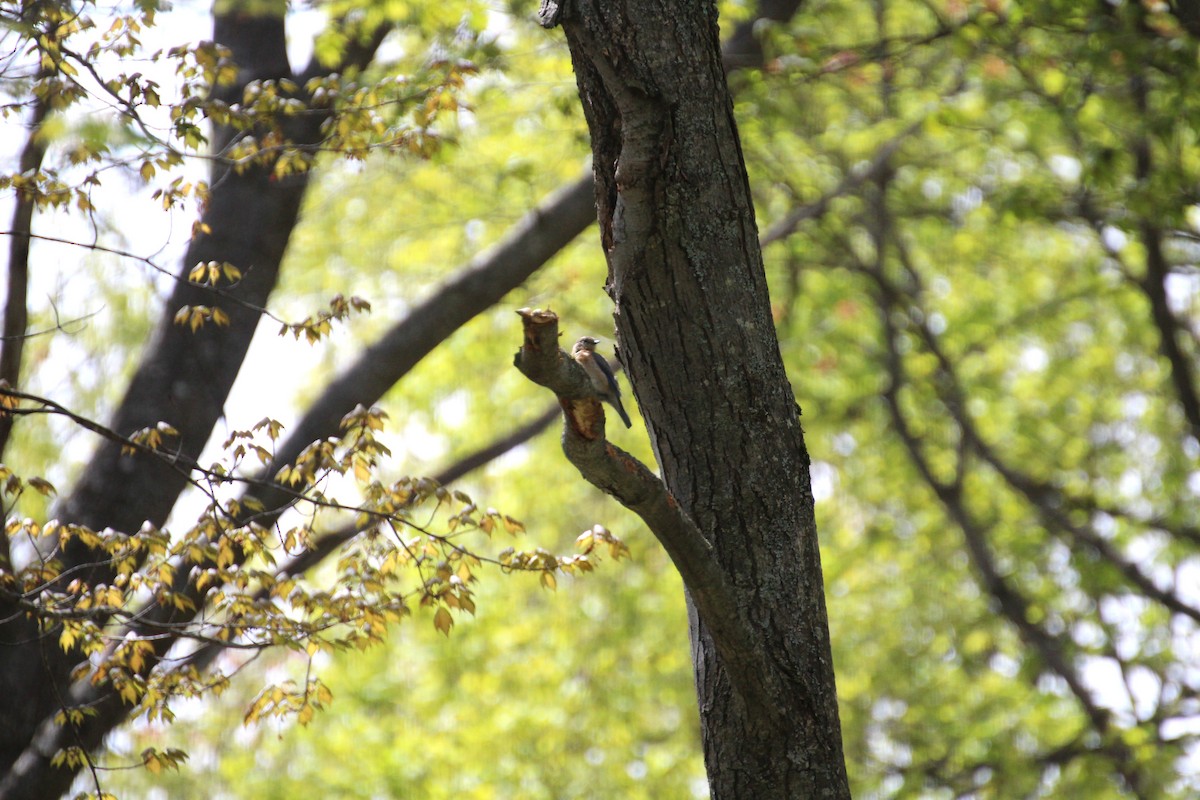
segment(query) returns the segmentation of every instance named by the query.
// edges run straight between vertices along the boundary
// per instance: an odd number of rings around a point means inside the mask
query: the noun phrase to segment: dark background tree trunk
[[[561,15],[592,137],[602,240],[608,256],[620,353],[647,424],[667,488],[708,539],[731,584],[771,693],[753,700],[732,689],[743,677],[730,675],[703,620],[693,615],[692,635],[697,688],[710,786],[714,798],[807,798],[848,796],[808,465],[797,405],[783,367],[773,322],[749,190],[719,51],[715,8],[711,5],[630,0],[570,4]]]
[[[107,527],[134,534],[146,523],[162,525],[187,483],[188,473],[224,411],[224,403],[241,366],[278,274],[309,181],[304,173],[276,181],[269,165],[222,173],[214,183],[204,220],[211,232],[197,236],[190,244],[155,334],[109,426],[123,436],[164,421],[178,430],[175,464],[148,455],[121,455],[121,444],[106,440],[100,445],[72,491],[54,509],[57,519],[96,530]],[[47,755],[31,744],[40,725],[68,702],[71,671],[83,656],[60,649],[57,630],[42,630],[13,603],[0,603],[0,775],[0,797],[52,797],[68,787],[74,770],[55,769],[49,784],[29,778],[22,763],[44,769]],[[214,17],[214,38],[230,49],[239,69],[239,81],[225,92],[238,96],[248,81],[294,78],[286,57],[284,19],[233,13]],[[210,261],[234,263],[244,278],[228,291],[237,301],[223,302],[206,288],[188,282],[187,275],[195,264]],[[104,556],[86,549],[75,539],[59,552],[67,574],[102,583],[109,569]],[[207,325],[196,331],[173,322],[174,314],[185,305],[220,305],[230,318],[228,326]],[[322,116],[312,114],[286,132],[300,146],[318,141]],[[73,743],[94,748],[105,731],[101,730]],[[352,50],[347,58],[369,62],[372,53]],[[218,129],[213,142],[228,142],[232,133]]]

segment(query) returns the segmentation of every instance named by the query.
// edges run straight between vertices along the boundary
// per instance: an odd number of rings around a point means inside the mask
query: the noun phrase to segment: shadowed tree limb
[[[1002,574],[996,564],[987,541],[987,530],[971,516],[962,498],[962,477],[965,471],[965,456],[960,453],[956,479],[950,483],[939,479],[925,456],[919,439],[909,425],[899,400],[900,389],[906,382],[902,358],[897,346],[898,332],[892,320],[893,304],[880,294],[878,308],[887,348],[885,356],[889,381],[882,394],[895,429],[917,471],[962,533],[967,552],[985,590],[1020,636],[1050,669],[1063,680],[1080,705],[1094,730],[1102,737],[1101,748],[1108,753],[1115,768],[1137,797],[1145,796],[1140,788],[1144,782],[1136,763],[1127,747],[1113,736],[1110,713],[1098,705],[1085,685],[1074,661],[1068,653],[1062,639],[1053,636],[1033,620],[1029,602]]]
[[[21,368],[28,323],[27,295],[32,223],[36,202],[27,192],[17,192],[10,231],[7,291],[4,308],[2,335],[0,342],[0,381],[14,388],[20,386]],[[47,98],[38,97],[34,100],[26,141],[19,159],[20,174],[29,176],[40,170],[46,151],[46,145],[42,137],[42,124],[48,113]],[[14,422],[14,418],[0,414],[0,457],[4,455]],[[0,531],[1,558],[8,558],[8,544],[5,535]]]
[[[981,434],[967,410],[967,399],[956,368],[925,320],[914,321],[914,327],[923,344],[935,358],[943,380],[938,385],[946,408],[960,430],[964,446],[976,453],[1015,491],[1029,503],[1050,531],[1065,533],[1078,544],[1083,544],[1120,573],[1127,582],[1148,598],[1156,601],[1171,611],[1200,622],[1200,610],[1184,601],[1178,593],[1161,588],[1137,563],[1127,557],[1089,525],[1074,523],[1065,509],[1071,506],[1058,489],[1034,480],[1003,460],[992,445]],[[870,274],[893,311],[899,310],[902,291],[879,271]],[[898,240],[895,244],[907,276],[921,292],[918,273],[909,262],[904,244]]]

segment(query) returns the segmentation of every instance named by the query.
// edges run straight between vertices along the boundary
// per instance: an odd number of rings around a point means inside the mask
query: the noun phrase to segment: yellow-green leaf
[[[437,630],[448,636],[450,630],[454,623],[450,611],[444,607],[440,607],[434,615],[434,625]]]

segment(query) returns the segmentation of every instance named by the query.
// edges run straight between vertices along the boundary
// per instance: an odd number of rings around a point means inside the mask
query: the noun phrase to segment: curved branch
[[[528,379],[555,392],[564,413],[563,452],[585,479],[639,516],[668,553],[680,575],[699,614],[727,665],[733,685],[749,703],[766,703],[779,688],[759,657],[754,656],[758,648],[740,617],[734,593],[712,547],[697,525],[688,517],[660,479],[634,457],[605,439],[603,406],[583,368],[558,346],[558,317],[553,311],[524,309],[518,311],[523,320],[524,342],[513,363]]]

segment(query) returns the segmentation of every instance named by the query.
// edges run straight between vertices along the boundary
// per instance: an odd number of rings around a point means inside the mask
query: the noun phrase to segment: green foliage
[[[781,345],[803,414],[814,471],[845,741],[855,795],[870,797],[1187,797],[1195,794],[1197,568],[1197,421],[1188,419],[1164,336],[1196,364],[1197,41],[1163,3],[818,1],[769,29],[767,68],[737,74],[737,115],[755,189]],[[225,656],[216,677],[176,668],[138,678],[151,657],[137,639],[112,650],[113,685],[142,711],[130,742],[114,741],[115,761],[144,764],[170,796],[689,797],[703,787],[681,590],[664,557],[620,510],[578,483],[547,434],[473,475],[464,489],[519,514],[521,523],[411,475],[430,474],[543,410],[547,398],[512,373],[512,307],[549,303],[582,334],[609,332],[603,265],[591,232],[509,298],[451,336],[385,400],[393,431],[378,410],[359,410],[338,442],[321,442],[275,474],[330,524],[297,513],[274,540],[253,526],[254,500],[216,493],[217,480],[268,464],[279,423],[234,421],[198,524],[134,537],[80,530],[120,561],[137,547],[155,556],[114,586],[78,586],[38,607],[65,620],[63,645],[100,651],[102,632],[67,612],[130,613],[130,589],[171,593],[177,558],[197,567],[217,622],[198,639],[291,647],[275,659]],[[211,100],[206,88],[229,77],[227,56],[211,46],[163,52],[180,63],[181,101],[145,79],[119,73],[109,93],[127,113],[120,128],[57,122],[63,162],[4,184],[46,207],[86,210],[106,164],[127,163],[167,207],[204,202],[205,183],[171,173],[210,119],[245,134],[223,163],[235,169],[270,163],[280,177],[320,166],[271,314],[286,333],[313,343],[311,373],[296,380],[302,403],[325,378],[585,163],[585,134],[564,49],[524,18],[471,4],[374,4],[317,38],[317,59],[328,64],[381,18],[406,22],[391,62],[299,86],[263,82],[235,101]],[[30,457],[23,477],[4,469],[10,538],[37,535],[58,473],[45,436],[21,435],[13,449]],[[68,77],[82,65],[68,44],[86,22],[58,18],[38,42],[40,67],[11,92],[52,98],[56,109],[84,100]],[[149,315],[137,289],[112,279],[103,296],[118,305],[92,328],[121,364],[146,332],[116,323]],[[307,581],[269,570],[344,522],[370,530]],[[331,114],[326,148],[289,152],[283,132],[300,96]],[[242,279],[228,264],[198,264],[190,280],[220,289]],[[1175,329],[1167,332],[1151,313],[1153,285],[1168,284]],[[163,102],[180,109],[157,140],[138,121]],[[130,439],[132,448],[169,450],[171,431],[151,426]],[[192,306],[177,322],[195,328],[220,321],[218,306]],[[628,539],[633,558],[577,581],[595,553],[622,558]],[[128,48],[144,20],[116,24],[105,48]],[[54,577],[53,558],[20,576],[31,587]],[[146,776],[115,775],[108,787],[145,792]],[[289,612],[273,616],[247,600],[260,593]],[[533,544],[496,542],[526,526]],[[202,709],[172,701],[191,694],[208,697]],[[621,444],[652,460],[642,437]],[[329,485],[353,487],[340,504]],[[418,610],[423,624],[393,624]],[[235,569],[235,551],[256,555]]]
[[[798,50],[797,67],[750,77],[742,97],[743,139],[764,214],[779,323],[812,451],[831,500],[822,506],[831,622],[851,772],[858,793],[873,796],[1186,796],[1195,789],[1195,767],[1178,760],[1195,745],[1187,731],[1196,679],[1168,665],[1185,662],[1196,637],[1194,480],[1197,447],[1159,343],[1175,336],[1195,359],[1195,289],[1180,291],[1176,329],[1163,331],[1150,313],[1148,250],[1167,250],[1170,270],[1188,281],[1196,167],[1191,158],[1193,120],[1186,89],[1195,79],[1195,40],[1159,27],[1171,15],[1127,4],[1082,12],[1077,4],[895,4],[815,3],[794,23],[800,41],[775,38],[781,64]]]
[[[225,444],[229,460],[202,471],[196,486],[210,501],[192,528],[176,533],[147,526],[134,534],[52,521],[43,526],[31,518],[9,518],[5,542],[50,544],[22,566],[8,565],[0,574],[0,589],[58,639],[61,648],[89,657],[81,672],[95,685],[109,685],[139,716],[171,720],[173,702],[222,690],[227,676],[203,677],[191,658],[166,661],[157,645],[171,631],[203,647],[230,647],[250,652],[280,645],[313,656],[325,651],[367,648],[383,641],[388,627],[411,613],[410,603],[431,610],[433,626],[446,634],[452,624],[452,612],[474,614],[477,574],[486,561],[509,571],[537,572],[548,589],[554,586],[553,572],[589,572],[600,554],[593,552],[596,538],[607,542],[616,558],[627,552],[621,542],[603,529],[589,534],[576,555],[558,557],[538,548],[535,557],[506,548],[492,557],[470,543],[503,531],[513,537],[525,530],[522,523],[493,509],[479,509],[467,495],[426,480],[401,479],[385,485],[376,477],[378,461],[390,453],[375,435],[383,430],[383,412],[360,408],[343,419],[343,437],[315,443],[276,473],[275,480],[290,491],[299,514],[272,525],[263,522],[275,518],[252,493],[226,499],[221,487],[249,455],[262,464],[272,463],[269,449],[281,427],[267,418],[247,431],[235,431]],[[292,715],[303,725],[332,698],[320,679],[311,677],[299,686],[285,682],[266,687],[249,706],[245,720]],[[110,582],[96,583],[64,572],[60,554],[78,543],[106,555],[113,573]],[[344,543],[328,586],[294,575],[310,552],[339,536]],[[128,455],[169,453],[175,430],[161,423],[124,440]],[[181,631],[178,624],[141,611],[148,595],[164,606],[192,614],[206,606],[205,619]],[[56,491],[44,478],[23,478],[0,466],[5,492],[13,501],[30,488],[44,497]],[[328,487],[340,476],[354,479],[359,500],[348,503],[335,500]],[[348,533],[322,533],[331,511],[354,515]],[[125,624],[126,634],[113,646],[106,622]],[[35,400],[24,396],[8,413],[23,414]],[[250,492],[270,488],[263,480],[248,480]],[[63,721],[86,709],[66,708]],[[39,410],[56,410],[45,402]]]
[[[242,702],[225,695],[191,724],[191,760],[182,773],[153,778],[171,797],[196,798],[219,793],[282,799],[304,785],[315,793],[354,799],[379,796],[445,798],[531,797],[690,797],[692,785],[702,784],[681,587],[667,560],[647,544],[634,563],[602,571],[584,581],[564,580],[551,596],[530,580],[490,582],[481,589],[480,614],[446,640],[429,626],[402,626],[386,648],[377,648],[322,669],[336,699],[307,729],[263,723],[240,727]],[[145,724],[136,726],[150,741],[178,734]],[[303,675],[303,664],[293,659],[270,668]],[[629,637],[629,630],[656,629],[660,635]]]

